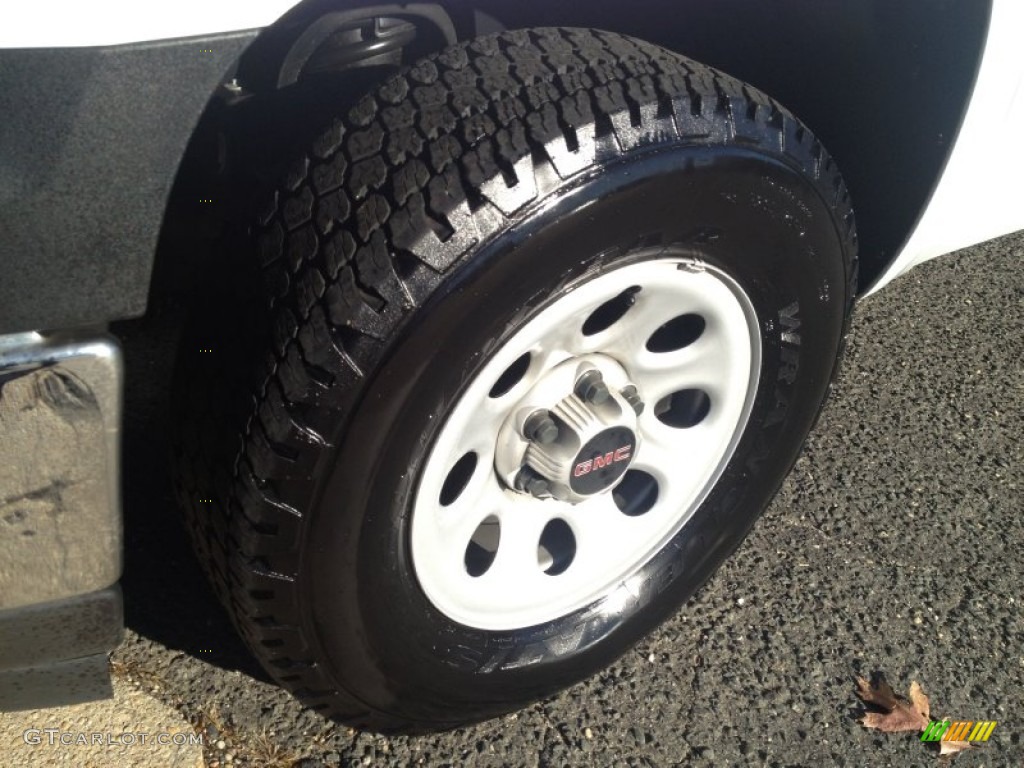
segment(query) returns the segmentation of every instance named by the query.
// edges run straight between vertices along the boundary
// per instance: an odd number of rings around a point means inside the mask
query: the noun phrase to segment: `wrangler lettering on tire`
[[[530,29],[474,39],[420,60],[353,103],[338,103],[333,120],[295,157],[250,219],[251,238],[212,284],[217,299],[200,308],[182,347],[232,350],[234,360],[182,356],[177,387],[182,415],[176,449],[180,494],[200,558],[245,640],[276,680],[322,714],[380,730],[440,728],[504,713],[598,671],[678,609],[740,542],[790,469],[826,397],[845,335],[856,276],[855,232],[848,194],[832,160],[806,127],[767,95],[716,71],[640,41],[590,29]]]

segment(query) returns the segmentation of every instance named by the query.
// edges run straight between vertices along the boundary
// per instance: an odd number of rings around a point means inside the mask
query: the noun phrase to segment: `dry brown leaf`
[[[926,720],[930,720],[930,703],[928,698],[924,693],[922,688],[917,681],[912,681],[909,692],[911,702],[914,707]]]
[[[863,701],[873,704],[887,710],[891,710],[898,704],[899,700],[885,679],[881,676],[876,683],[872,684],[866,679],[858,677],[857,682],[858,687],[857,694]]]
[[[939,741],[940,747],[939,755],[954,755],[966,750],[974,748],[976,745],[967,741]]]
[[[882,677],[873,685],[863,678],[857,678],[857,695],[866,702],[886,711],[882,713],[866,712],[861,721],[864,726],[886,732],[922,731],[929,725],[929,701],[916,681],[912,683],[910,691],[911,702],[896,695],[886,681]]]

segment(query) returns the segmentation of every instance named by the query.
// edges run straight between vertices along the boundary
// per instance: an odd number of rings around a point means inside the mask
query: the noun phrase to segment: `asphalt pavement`
[[[357,733],[303,709],[258,669],[208,591],[190,552],[171,496],[164,458],[166,426],[162,396],[170,369],[176,313],[158,303],[149,321],[122,327],[129,363],[126,469],[127,556],[124,583],[129,633],[113,659],[118,676],[177,709],[204,734],[209,766],[622,766],[930,766],[948,761],[914,735],[867,731],[856,720],[864,710],[854,695],[855,677],[882,673],[899,693],[918,680],[929,697],[934,718],[998,722],[987,745],[955,757],[955,766],[1020,766],[1024,731],[1024,516],[1021,511],[1024,482],[1024,232],[924,265],[859,305],[846,357],[832,397],[791,476],[741,549],[675,618],[599,676],[510,716],[461,730],[413,738]]]

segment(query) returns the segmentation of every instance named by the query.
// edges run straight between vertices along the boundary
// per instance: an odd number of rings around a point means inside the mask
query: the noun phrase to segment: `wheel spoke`
[[[621,554],[622,548],[618,543],[630,540],[644,524],[637,519],[632,519],[623,514],[615,504],[610,494],[603,494],[574,506],[566,518],[570,522],[577,538],[577,566],[583,569],[598,571],[609,566],[609,559]]]
[[[439,535],[450,542],[453,547],[465,546],[479,522],[489,515],[498,513],[501,508],[508,503],[506,492],[501,486],[490,467],[489,463],[484,466],[481,462],[477,467],[472,479],[458,499],[446,507],[440,507],[435,519]]]
[[[493,583],[502,591],[513,590],[539,580],[544,574],[538,562],[538,545],[543,529],[559,505],[555,502],[545,502],[525,499],[521,502],[506,505],[499,514],[501,526],[501,539],[494,562],[484,578]]]
[[[710,431],[697,427],[692,430],[677,430],[656,422],[641,428],[641,444],[632,468],[652,475],[658,483],[663,495],[675,488],[691,486],[696,480],[700,470],[703,466],[704,440]]]
[[[723,356],[713,340],[701,340],[690,347],[674,352],[660,355],[644,351],[636,354],[626,364],[631,379],[638,388],[644,401],[652,407],[664,397],[682,389],[721,390],[728,381],[733,366]]]
[[[451,425],[457,426],[464,432],[472,431],[482,436],[486,434],[492,434],[496,433],[507,414],[507,405],[506,398],[501,397],[495,398],[489,397],[489,388],[487,396],[479,397],[479,404],[472,415],[465,414],[458,424]],[[524,381],[528,382],[531,377],[528,372],[524,377]],[[517,389],[525,385],[518,385]],[[505,396],[510,397],[511,393]]]
[[[604,352],[624,361],[630,359],[640,350],[644,349],[647,341],[657,328],[680,313],[678,303],[673,305],[666,301],[662,292],[655,289],[649,289],[639,294],[635,304],[621,319],[606,331],[592,338],[600,343],[600,349]]]

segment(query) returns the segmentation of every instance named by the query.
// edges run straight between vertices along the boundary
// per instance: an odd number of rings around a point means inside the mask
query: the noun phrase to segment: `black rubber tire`
[[[842,346],[856,285],[856,237],[850,203],[838,169],[812,134],[771,98],[727,76],[643,42],[590,29],[538,29],[503,33],[451,47],[389,79],[353,106],[338,104],[338,117],[301,153],[255,217],[253,246],[209,283],[210,296],[183,342],[177,386],[179,489],[200,558],[248,645],[272,675],[305,703],[329,716],[379,730],[442,728],[503,713],[590,675],[617,657],[681,605],[738,545],[792,465],[825,399]],[[454,624],[434,608],[418,587],[408,553],[407,528],[418,467],[456,395],[497,345],[538,310],[576,283],[614,266],[656,255],[667,248],[693,254],[729,273],[753,299],[763,333],[761,381],[745,434],[718,486],[673,541],[642,568],[645,587],[615,614],[587,609],[528,630],[490,633]]]

